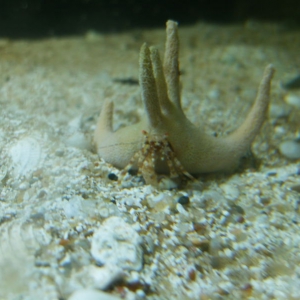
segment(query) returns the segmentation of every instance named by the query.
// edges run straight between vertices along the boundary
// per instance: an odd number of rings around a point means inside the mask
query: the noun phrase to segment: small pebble
[[[108,179],[115,181],[119,180],[118,179],[118,176],[117,175],[113,173],[109,173],[108,175]]]
[[[42,189],[42,190],[39,191],[37,195],[38,198],[42,198],[47,195],[47,192],[46,191]]]
[[[190,200],[189,197],[185,196],[181,196],[178,200],[177,202],[181,204],[181,205],[185,205],[189,204]]]
[[[268,177],[275,176],[277,175],[277,172],[273,170],[266,173],[267,178]]]
[[[136,292],[136,297],[137,295],[136,299],[142,299],[146,298],[146,295],[144,291],[140,289],[139,288]]]
[[[27,182],[23,182],[19,185],[19,189],[21,190],[25,190],[28,189],[29,185]]]
[[[292,106],[297,108],[300,109],[300,95],[294,94],[287,94],[284,99],[286,103],[287,103]]]
[[[55,155],[59,157],[62,157],[64,154],[64,150],[62,149],[58,149],[55,151]]]
[[[289,140],[285,141],[280,144],[279,149],[282,155],[289,159],[296,160],[296,159],[300,159],[300,140],[298,139],[296,140]]]
[[[237,216],[236,218],[236,222],[239,223],[244,223],[245,222],[245,218],[242,216]]]
[[[276,135],[280,135],[282,136],[286,134],[286,129],[282,126],[277,126],[275,127],[274,128],[274,132]]]
[[[214,89],[210,91],[209,90],[208,97],[211,99],[218,100],[220,97],[220,91],[218,89]]]
[[[233,201],[239,198],[240,194],[239,188],[236,186],[232,184],[223,184],[220,186],[224,193],[226,198]]]

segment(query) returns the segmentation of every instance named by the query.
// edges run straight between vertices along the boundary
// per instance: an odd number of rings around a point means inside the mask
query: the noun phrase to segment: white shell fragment
[[[25,138],[18,140],[10,149],[9,153],[12,159],[13,165],[13,172],[14,176],[18,177],[20,176],[24,176],[33,171],[38,167],[43,157],[42,149],[39,142],[35,139],[30,137],[25,137]]]
[[[91,254],[98,264],[106,266],[109,265],[114,265],[126,270],[134,270],[139,271],[142,267],[142,258],[141,239],[133,227],[120,218],[118,217],[111,217],[105,220],[101,226],[94,234],[91,245]]]
[[[17,288],[19,291],[28,291],[28,281],[33,277],[35,258],[35,256],[41,248],[48,246],[52,239],[45,229],[25,219],[24,219],[2,224],[0,228],[0,297],[7,292],[15,291]]]
[[[289,159],[296,160],[296,159],[300,159],[300,140],[289,140],[282,142],[279,147],[279,149],[282,155]]]
[[[70,296],[68,300],[117,300],[122,299],[104,292],[93,289],[83,289],[77,291]]]
[[[4,223],[0,228],[0,264],[3,259],[11,259],[15,261],[25,259],[31,256],[43,246],[48,245],[51,241],[51,237],[45,230],[36,225],[32,222],[25,220],[17,220],[8,224]]]

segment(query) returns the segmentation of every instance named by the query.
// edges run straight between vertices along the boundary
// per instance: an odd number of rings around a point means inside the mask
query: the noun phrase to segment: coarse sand
[[[157,30],[136,30],[119,34],[102,34],[91,30],[83,36],[32,40],[0,39],[0,299],[52,299],[92,300],[101,299],[300,299],[300,202],[300,160],[289,160],[279,153],[279,145],[287,139],[294,140],[299,139],[300,109],[285,100],[300,98],[300,89],[283,89],[284,84],[300,74],[300,29],[288,28],[282,24],[249,21],[244,24],[222,26],[202,23],[189,27],[179,26],[180,43],[180,64],[184,110],[191,121],[213,134],[223,135],[234,129],[243,119],[255,98],[256,91],[265,66],[272,62],[277,70],[272,85],[271,109],[263,129],[253,145],[254,160],[242,171],[229,175],[199,177],[200,185],[171,190],[158,190],[154,187],[145,185],[134,177],[129,179],[136,184],[124,189],[114,178],[120,172],[97,157],[92,140],[93,132],[104,99],[112,99],[115,104],[115,128],[135,123],[143,113],[138,83],[138,69],[139,49],[144,42],[157,46],[162,54],[165,38],[164,24]]]

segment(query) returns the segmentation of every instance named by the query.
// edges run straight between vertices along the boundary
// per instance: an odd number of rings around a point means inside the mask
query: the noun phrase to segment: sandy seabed
[[[223,26],[200,23],[190,27],[179,27],[183,107],[190,120],[210,133],[225,134],[235,128],[243,119],[255,98],[256,91],[265,66],[272,62],[277,70],[273,82],[270,114],[252,149],[258,163],[249,166],[239,173],[199,178],[200,185],[171,190],[159,190],[141,183],[125,188],[107,177],[111,173],[118,175],[119,171],[98,158],[92,142],[93,131],[104,99],[112,99],[115,104],[115,129],[136,122],[143,113],[138,83],[138,65],[139,49],[143,42],[158,46],[162,54],[165,38],[164,28],[149,31],[143,30],[107,35],[91,31],[84,36],[27,41],[0,39],[0,292],[0,299],[87,299],[88,289],[94,290],[93,299],[126,299],[300,299],[300,205],[299,201],[300,169],[299,161],[289,161],[279,153],[278,147],[284,140],[296,138],[300,127],[300,109],[285,102],[290,97],[300,98],[300,90],[285,90],[281,85],[295,77],[300,68],[300,47],[299,30],[287,28],[280,24],[249,22],[245,24]],[[104,295],[95,291],[105,290]]]

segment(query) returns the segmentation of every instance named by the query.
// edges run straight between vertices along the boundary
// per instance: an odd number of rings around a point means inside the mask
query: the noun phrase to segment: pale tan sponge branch
[[[167,140],[175,156],[187,172],[194,174],[217,172],[230,172],[235,170],[239,165],[241,159],[250,149],[253,141],[259,132],[265,120],[270,100],[270,86],[274,71],[272,64],[266,67],[259,87],[255,101],[243,123],[237,129],[227,136],[217,137],[206,134],[202,128],[198,128],[187,119],[181,107],[181,94],[179,64],[179,43],[177,22],[168,21],[166,27],[166,40],[164,60],[162,65],[158,51],[155,47],[149,47],[145,44],[140,48],[139,79],[141,91],[141,95],[145,110],[145,115],[140,122],[120,129],[116,131],[113,130],[113,102],[108,100],[104,102],[95,132],[94,139],[99,157],[116,167],[121,169],[127,166],[134,155],[144,147],[145,139],[143,132],[147,131],[148,136],[162,137],[167,135]],[[169,168],[165,160],[169,158],[153,157],[156,173],[169,173]]]

